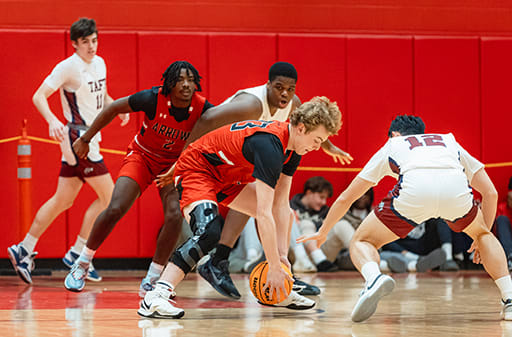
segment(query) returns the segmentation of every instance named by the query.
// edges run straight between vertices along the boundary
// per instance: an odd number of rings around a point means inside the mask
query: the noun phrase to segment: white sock
[[[33,237],[35,236],[30,235],[30,233],[27,233],[24,239],[21,243],[22,243],[24,248],[28,251],[29,254],[33,253],[34,250],[39,238]]]
[[[495,280],[495,282],[501,293],[502,298],[505,302],[508,299],[512,299],[512,280],[510,275],[507,275]]]
[[[443,243],[441,247],[443,251],[444,251],[446,255],[446,261],[453,260],[452,249],[452,243]]]
[[[364,278],[366,282],[372,282],[377,276],[381,274],[381,272],[377,263],[373,261],[364,264],[361,269],[361,273]]]
[[[77,254],[80,254],[83,249],[85,245],[87,240],[78,235],[76,240],[74,244],[71,248],[71,250]]]
[[[307,254],[303,244],[302,243],[295,245],[294,249],[293,249],[296,260],[301,260],[307,258],[309,258]]]
[[[164,266],[156,263],[152,261],[149,267],[147,274],[147,276],[151,277],[160,276],[163,270]]]
[[[253,248],[249,248],[247,251],[247,260],[251,261],[255,259],[260,256],[260,251],[257,249]]]
[[[455,254],[455,256],[454,256],[457,260],[462,261],[464,260],[464,256],[462,252]]]
[[[415,260],[411,261],[408,262],[408,266],[407,268],[409,272],[415,272],[416,270],[416,265],[417,261]]]
[[[321,249],[318,248],[312,252],[311,253],[311,258],[312,258],[315,265],[317,265],[321,262],[327,259],[325,255]]]
[[[389,272],[390,270],[388,264],[386,260],[381,260],[380,263],[380,270],[383,272]]]
[[[96,251],[94,250],[89,249],[87,246],[84,246],[78,260],[83,262],[90,263],[91,263],[92,260]]]
[[[419,255],[416,254],[408,251],[403,255],[409,260],[417,260],[419,259]]]
[[[155,287],[155,290],[159,289],[160,290],[168,290],[169,288],[173,290],[174,290],[174,286],[169,282],[162,280],[158,280]]]

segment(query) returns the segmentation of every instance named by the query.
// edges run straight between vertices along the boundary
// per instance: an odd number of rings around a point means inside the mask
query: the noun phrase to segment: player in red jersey
[[[220,237],[224,220],[219,214],[219,204],[256,218],[263,248],[269,264],[266,287],[271,294],[275,292],[282,301],[277,305],[293,309],[308,309],[314,306],[315,302],[292,291],[289,296],[285,295],[284,281],[291,278],[281,267],[281,262],[290,265],[287,258],[288,250],[288,230],[290,226],[289,195],[293,175],[300,162],[301,155],[320,148],[321,144],[341,128],[341,114],[336,104],[323,97],[316,97],[295,110],[290,117],[290,123],[274,121],[244,121],[225,126],[209,133],[187,147],[176,164],[175,173],[175,183],[180,196],[180,206],[183,214],[190,225],[194,235],[176,250],[153,291],[147,292],[138,312],[143,317],[178,318],[184,315],[183,310],[172,305],[168,299],[175,296],[174,289],[201,258],[214,248]]]
[[[115,225],[126,213],[137,199],[159,174],[163,172],[176,162],[195,123],[204,111],[213,105],[196,92],[201,90],[200,81],[201,77],[193,66],[185,61],[177,61],[170,65],[161,77],[164,81],[162,86],[138,92],[130,96],[118,99],[100,113],[87,132],[74,142],[73,148],[78,157],[85,157],[89,150],[88,141],[118,114],[144,110],[144,120],[140,131],[131,142],[119,173],[109,205],[97,218],[82,253],[65,280],[65,288],[72,291],[81,291],[85,285],[85,276],[95,252],[113,229]],[[157,240],[157,247],[147,275],[141,285],[140,292],[142,297],[152,277],[158,278],[174,247],[181,229],[182,219],[178,202],[178,194],[173,184],[158,189],[164,209],[164,223]]]

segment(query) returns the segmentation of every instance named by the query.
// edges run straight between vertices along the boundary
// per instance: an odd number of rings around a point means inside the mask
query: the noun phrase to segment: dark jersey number
[[[230,131],[236,131],[243,130],[247,128],[254,128],[256,127],[265,128],[269,125],[273,123],[273,121],[244,121],[242,122],[238,122],[231,125]]]
[[[442,136],[438,135],[420,135],[421,139],[420,139],[416,136],[412,136],[405,138],[405,141],[409,142],[410,146],[409,149],[411,150],[415,148],[415,147],[426,146],[442,146],[446,147],[446,145],[444,144]]]
[[[102,109],[104,100],[103,96],[100,92],[100,94],[96,95],[97,105],[97,109],[100,110]]]
[[[167,150],[170,150],[174,144],[176,142],[172,141],[166,141],[168,142],[164,143],[162,147]]]

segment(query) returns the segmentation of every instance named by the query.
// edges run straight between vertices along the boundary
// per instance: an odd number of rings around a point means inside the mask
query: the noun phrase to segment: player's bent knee
[[[110,206],[106,208],[104,212],[106,218],[112,223],[116,223],[121,219],[125,212],[122,208],[114,206]]]
[[[181,229],[181,225],[183,220],[182,215],[179,209],[180,208],[173,208],[171,209],[166,209],[164,215],[164,224],[173,226],[174,227],[180,227]]]
[[[195,235],[189,239],[175,251],[171,258],[171,262],[178,266],[184,273],[188,273],[197,263],[200,259],[211,251],[219,240],[225,220],[218,214],[218,210],[216,205],[212,203],[204,203],[199,205],[190,213],[191,217],[190,225]]]

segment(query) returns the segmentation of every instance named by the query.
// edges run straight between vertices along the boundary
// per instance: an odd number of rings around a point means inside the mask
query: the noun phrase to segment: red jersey
[[[298,159],[284,166],[290,159],[294,152],[286,151],[289,138],[289,123],[274,121],[243,121],[224,126],[207,134],[188,146],[179,159],[176,166],[175,173],[176,177],[184,175],[189,171],[204,172],[225,186],[233,184],[245,184],[255,181],[255,166],[274,167],[273,171],[280,171],[270,173],[278,178],[281,172],[292,176],[300,161],[300,156],[294,154]],[[276,137],[278,151],[273,153],[266,153],[272,151],[244,147],[247,138],[257,133],[270,134]],[[277,179],[269,179],[268,184],[274,187]],[[247,158],[254,154],[254,160],[253,164]],[[259,159],[268,155],[263,162]]]
[[[171,103],[169,98],[161,94],[161,87],[157,96],[156,111],[155,116],[149,116],[146,112],[141,129],[129,145],[128,150],[137,150],[145,153],[154,160],[160,163],[171,163],[177,160],[194,125],[201,115],[206,102],[205,98],[194,92],[191,103],[186,113],[179,115],[171,113]]]

